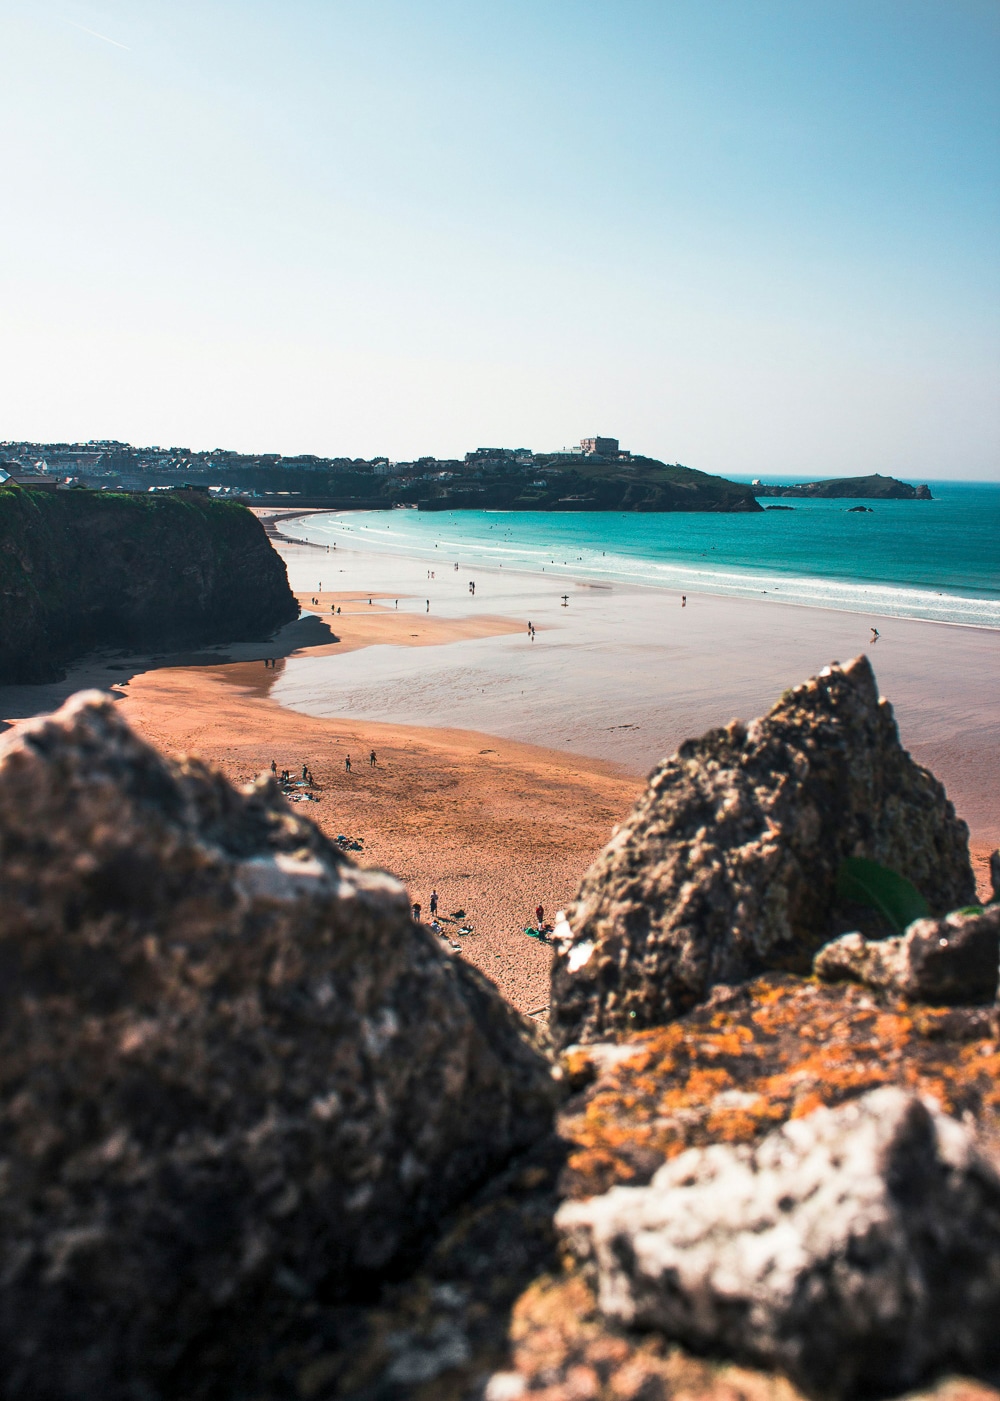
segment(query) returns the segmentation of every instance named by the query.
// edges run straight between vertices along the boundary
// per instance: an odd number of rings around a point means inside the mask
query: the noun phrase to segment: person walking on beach
[[[426,612],[429,613],[429,599],[427,599],[426,602]]]
[[[277,768],[276,761],[272,758],[270,768],[272,775],[276,777],[277,773]]]
[[[349,754],[345,757],[345,768],[346,772],[351,773],[351,758]]]
[[[875,627],[871,627],[870,630],[872,634],[870,641],[870,645],[876,643],[880,635],[878,629]]]
[[[376,767],[377,760],[376,759],[376,753],[373,748],[370,752],[370,767],[372,768]]]
[[[438,906],[438,897],[435,889],[432,889],[429,905],[430,911],[432,918],[436,917]]]
[[[682,608],[687,606],[686,605],[686,595],[682,595]]]

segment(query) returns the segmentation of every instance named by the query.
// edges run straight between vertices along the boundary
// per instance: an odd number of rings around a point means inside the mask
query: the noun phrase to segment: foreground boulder
[[[389,875],[355,869],[311,824],[293,815],[270,782],[240,793],[199,761],[168,762],[133,734],[106,697],[79,695],[51,719],[34,722],[0,746],[0,1153],[4,1194],[0,1195],[0,1369],[7,1398],[156,1398],[174,1393],[172,1377],[212,1350],[213,1329],[236,1317],[248,1337],[269,1296],[327,1299],[361,1291],[425,1240],[445,1211],[550,1124],[555,1095],[550,1069],[523,1022],[473,969],[442,954],[429,934],[411,923],[406,890]]]
[[[858,912],[838,909],[835,889],[840,862],[848,856],[872,859],[914,882],[935,915],[969,903],[976,895],[965,823],[957,818],[941,784],[902,749],[889,703],[880,699],[872,669],[864,656],[843,667],[836,664],[784,696],[766,716],[746,725],[738,721],[685,744],[653,772],[647,791],[583,880],[553,967],[550,1024],[556,1043],[563,1046],[663,1023],[703,1000],[714,984],[739,982],[767,968],[807,972],[814,953],[832,938],[858,924]]]
[[[938,1366],[980,1368],[1000,1356],[1000,1178],[967,1129],[912,1093],[884,1087],[835,1110],[822,1109],[784,1125],[754,1147],[718,1144],[688,1151],[659,1169],[648,1187],[616,1187],[599,1198],[563,1205],[556,1218],[573,1251],[596,1275],[599,1305],[604,1315],[630,1326],[654,1327],[684,1344],[784,1370],[808,1393],[834,1398],[890,1393],[912,1385]]]
[[[910,1000],[943,1005],[990,1003],[996,998],[1000,963],[1000,906],[994,905],[978,914],[955,912],[941,920],[924,919],[914,922],[902,936],[877,940],[866,939],[860,932],[851,932],[823,947],[814,959],[814,973],[825,981],[849,980],[906,997]]]

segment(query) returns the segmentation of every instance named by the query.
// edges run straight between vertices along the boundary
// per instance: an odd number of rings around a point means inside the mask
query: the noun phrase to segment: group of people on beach
[[[295,781],[289,769],[283,769],[279,776],[276,760],[272,758],[270,766],[271,775],[281,783],[291,783]],[[314,778],[312,772],[307,763],[303,763],[301,773],[301,782],[314,786]]]
[[[369,755],[369,765],[371,769],[377,767],[377,758],[375,750],[372,748]],[[345,771],[348,773],[352,772],[352,763],[350,753],[345,756]]]
[[[436,889],[432,889],[429,902],[429,908],[431,920],[436,920],[438,908],[438,897]],[[412,916],[414,923],[421,923],[422,905],[418,900],[412,903]]]
[[[274,669],[276,664],[276,659],[272,658],[265,658],[265,669],[269,668]]]

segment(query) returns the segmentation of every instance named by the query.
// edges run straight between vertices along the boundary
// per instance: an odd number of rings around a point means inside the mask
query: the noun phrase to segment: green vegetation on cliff
[[[688,512],[756,512],[762,510],[749,486],[679,465],[635,455],[620,459],[605,458],[597,454],[535,454],[530,465],[486,461],[470,464],[446,483],[426,485],[422,480],[396,491],[396,500],[418,503],[422,509],[491,508],[567,511]]]
[[[241,504],[212,501],[192,492],[153,497],[111,493],[25,491],[9,483],[0,489],[0,682],[40,682],[58,678],[66,661],[96,647],[167,648],[263,638],[297,616],[297,604],[289,589],[284,565],[257,519]]]

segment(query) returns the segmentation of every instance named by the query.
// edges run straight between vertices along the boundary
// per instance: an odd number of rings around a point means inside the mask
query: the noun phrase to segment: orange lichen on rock
[[[780,973],[716,995],[714,1001],[664,1028],[642,1033],[630,1043],[636,1054],[600,1070],[592,1084],[568,1103],[561,1116],[560,1131],[573,1147],[563,1178],[563,1189],[573,1197],[591,1196],[613,1185],[647,1180],[661,1163],[687,1148],[716,1142],[753,1143],[778,1124],[824,1105],[832,1107],[880,1085],[893,1084],[933,1097],[949,1115],[971,1113],[988,1133],[1000,1130],[1000,1054],[991,1009],[918,1008],[882,1001],[855,984],[826,985]],[[573,1084],[582,1082],[586,1048],[574,1051]]]

